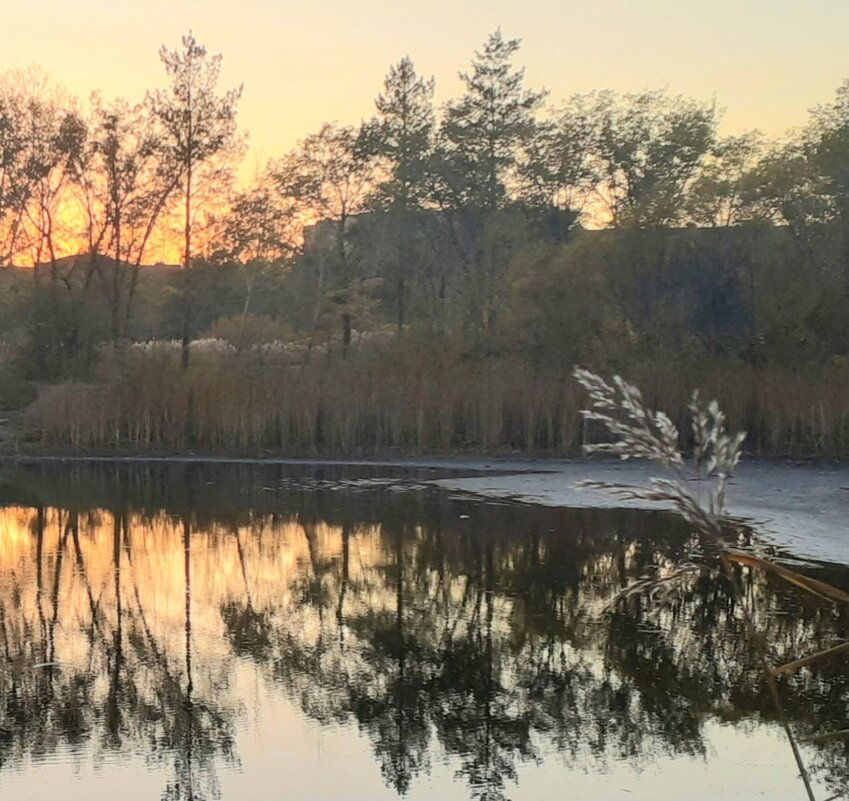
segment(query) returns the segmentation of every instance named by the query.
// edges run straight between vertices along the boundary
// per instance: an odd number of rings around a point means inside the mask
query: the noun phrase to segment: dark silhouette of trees
[[[315,308],[312,337],[325,304],[336,310],[341,322],[343,349],[351,344],[353,318],[363,311],[363,274],[358,268],[361,260],[352,252],[351,237],[357,215],[363,212],[375,177],[373,159],[363,145],[359,130],[325,123],[319,132],[302,140],[292,152],[270,166],[270,174],[281,196],[294,199],[299,214],[313,214],[319,222],[311,235],[311,250],[316,262]]]
[[[89,256],[105,286],[110,308],[110,333],[116,342],[126,337],[137,291],[141,267],[147,255],[151,239],[179,184],[179,175],[163,167],[163,143],[149,109],[142,105],[131,106],[120,100],[107,107],[97,98],[90,121],[86,156],[78,177],[82,204],[87,221]],[[112,256],[111,266],[98,259],[102,253]]]
[[[684,220],[682,205],[691,184],[697,177],[715,142],[717,113],[714,107],[680,97],[670,97],[662,90],[640,94],[619,96],[611,92],[603,92],[595,97],[592,112],[595,128],[595,148],[599,164],[600,180],[597,192],[613,226],[664,227],[678,224]]]
[[[239,144],[236,125],[236,110],[242,87],[218,95],[218,82],[222,60],[220,55],[209,56],[205,48],[190,33],[183,37],[181,50],[169,50],[163,46],[159,54],[171,84],[168,90],[160,90],[148,96],[149,107],[160,124],[164,153],[164,168],[172,172],[180,189],[183,214],[183,269],[187,274],[193,263],[195,234],[199,209],[204,193],[208,203],[210,190],[220,195],[230,176],[231,160]],[[190,336],[189,287],[184,292],[185,306],[181,357],[184,368],[188,366]]]
[[[377,114],[363,133],[367,148],[379,159],[381,176],[369,199],[369,206],[379,212],[382,219],[379,234],[389,240],[380,254],[386,258],[395,294],[396,325],[398,334],[402,334],[407,320],[407,297],[411,283],[417,290],[422,258],[423,217],[421,213],[428,200],[435,130],[435,114],[433,106],[434,81],[425,79],[418,75],[411,59],[407,56],[391,67],[384,81],[384,88],[375,101]]]
[[[0,389],[0,403],[18,411],[38,393],[35,383],[75,381],[38,407],[37,428],[48,441],[62,445],[231,448],[231,422],[203,426],[197,419],[194,380],[221,390],[217,413],[259,415],[234,439],[249,448],[371,451],[389,447],[504,447],[565,452],[579,444],[573,408],[560,402],[575,358],[668,390],[670,407],[684,409],[684,387],[696,383],[719,395],[739,426],[751,432],[751,447],[765,452],[844,456],[849,450],[849,431],[840,411],[849,396],[849,341],[847,89],[839,86],[833,101],[813,110],[807,126],[774,143],[753,132],[721,137],[717,106],[657,90],[631,94],[600,90],[548,107],[544,93],[526,85],[518,42],[497,31],[489,36],[462,77],[462,93],[434,110],[434,84],[405,56],[389,68],[371,116],[358,126],[327,123],[237,187],[234,171],[244,147],[235,122],[240,90],[219,90],[221,61],[188,34],[179,48],[160,52],[170,84],[139,105],[93,98],[88,111],[37,73],[8,74],[0,82],[0,265]],[[208,378],[168,374],[172,340],[177,339],[183,368],[196,338]],[[142,389],[158,381],[172,388],[141,404]],[[293,398],[311,398],[309,411],[294,411]],[[508,379],[520,380],[529,390],[518,398]],[[229,354],[246,377],[235,381]]]

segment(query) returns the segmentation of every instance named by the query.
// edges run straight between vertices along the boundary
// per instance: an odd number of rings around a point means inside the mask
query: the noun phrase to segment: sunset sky
[[[173,47],[190,27],[210,51],[224,54],[223,87],[245,83],[239,122],[250,132],[252,145],[246,170],[284,151],[327,119],[352,124],[372,113],[374,97],[390,64],[408,52],[421,72],[436,77],[439,103],[460,92],[458,73],[490,32],[500,25],[507,36],[524,39],[519,61],[526,67],[529,85],[547,88],[554,99],[599,88],[633,90],[661,86],[705,100],[715,97],[726,110],[722,130],[731,133],[756,126],[772,137],[804,121],[809,107],[829,100],[849,69],[849,2],[843,0],[596,0],[592,3],[573,0],[431,0],[423,2],[324,0],[320,3],[262,0],[227,2],[204,0],[148,0],[134,4],[120,0],[33,0],[4,7],[5,40],[0,65],[6,69],[37,64],[82,98],[97,88],[108,98],[119,95],[134,99],[165,82],[157,51],[163,43]]]

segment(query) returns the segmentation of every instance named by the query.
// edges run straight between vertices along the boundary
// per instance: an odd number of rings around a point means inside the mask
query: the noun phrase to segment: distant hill
[[[48,276],[54,270],[65,280],[73,281],[82,280],[88,273],[89,269],[93,268],[101,275],[108,275],[119,262],[105,255],[98,255],[93,262],[90,254],[84,253],[58,258],[55,263],[43,262],[33,267],[26,267],[15,265],[0,267],[0,287],[11,285],[20,280],[31,280],[36,276]],[[158,263],[139,266],[140,277],[146,280],[163,278],[180,270],[180,265]],[[135,266],[124,261],[122,264],[128,272]]]

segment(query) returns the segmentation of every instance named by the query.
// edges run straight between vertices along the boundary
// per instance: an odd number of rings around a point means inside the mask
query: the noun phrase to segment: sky
[[[504,35],[523,39],[517,62],[525,67],[528,86],[548,89],[552,101],[602,87],[626,91],[662,87],[703,100],[714,100],[726,110],[721,129],[730,134],[757,127],[770,137],[805,123],[808,108],[829,101],[849,70],[849,0],[517,0],[395,0],[296,2],[287,0],[29,0],[25,3],[0,0],[5,37],[0,55],[0,70],[39,65],[72,93],[84,98],[97,89],[107,98],[141,99],[147,89],[165,85],[158,52],[162,44],[175,48],[189,28],[210,52],[223,54],[222,89],[244,84],[239,119],[252,141],[245,169],[257,171],[268,158],[280,155],[327,120],[350,124],[371,116],[375,96],[391,63],[409,54],[422,74],[435,76],[439,104],[462,91],[459,75],[492,30],[501,25]]]

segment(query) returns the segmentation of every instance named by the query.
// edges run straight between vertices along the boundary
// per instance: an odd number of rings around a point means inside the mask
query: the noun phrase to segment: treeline
[[[218,89],[219,61],[188,35],[178,50],[160,52],[170,84],[137,105],[93,99],[88,111],[55,91],[9,76],[0,90],[0,215],[4,292],[0,308],[6,379],[0,400],[12,406],[29,396],[14,379],[66,382],[43,393],[31,418],[40,438],[49,444],[99,448],[374,452],[389,448],[432,450],[464,448],[570,452],[584,437],[569,376],[575,363],[624,373],[647,388],[653,400],[683,417],[691,385],[718,395],[758,452],[846,455],[849,443],[849,81],[840,87],[833,103],[813,110],[806,127],[773,142],[755,131],[723,138],[717,106],[655,90],[629,95],[604,90],[557,104],[527,85],[515,58],[520,44],[495,31],[462,74],[464,93],[437,108],[434,85],[406,57],[390,68],[371,117],[355,127],[327,123],[240,188],[234,178],[246,144],[236,124],[240,90]]]

